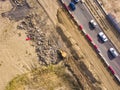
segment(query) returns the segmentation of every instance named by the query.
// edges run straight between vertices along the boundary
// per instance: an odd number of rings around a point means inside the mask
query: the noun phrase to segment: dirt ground
[[[120,88],[115,82],[113,79],[113,78],[110,74],[106,69],[101,61],[97,56],[90,46],[89,45],[82,34],[79,33],[77,29],[76,31],[76,27],[72,24],[71,26],[69,19],[68,21],[66,15],[63,14],[59,17],[61,17],[62,23],[65,27],[66,28],[68,28],[65,30],[69,30],[70,34],[72,31],[72,35],[75,40],[75,42],[76,40],[78,44],[80,47],[80,51],[81,51],[80,53],[82,57],[83,55],[84,59],[85,60],[83,60],[86,64],[88,67],[92,72],[97,79],[98,80],[100,80],[102,84],[103,90],[107,89],[110,90],[118,90]],[[38,0],[41,2],[49,16],[50,16],[51,20],[56,23],[55,20],[56,22],[56,13],[58,8],[59,2],[58,4],[57,0],[52,1],[52,2],[49,0],[47,2],[43,0],[43,1]],[[81,41],[82,43],[79,42]],[[53,2],[55,3],[52,3]],[[74,29],[71,29],[72,28]]]
[[[26,37],[25,31],[21,31],[17,29],[16,28],[16,27],[19,22],[11,21],[7,18],[4,18],[0,16],[0,26],[2,26],[0,30],[0,90],[4,90],[4,89],[8,82],[18,75],[25,73],[31,70],[31,66],[39,67],[38,62],[37,63],[38,58],[35,52],[35,48],[30,44],[33,42],[29,41],[25,41]],[[50,19],[53,23],[55,26],[57,23],[61,23],[66,29],[69,33],[72,33],[72,37],[77,43],[80,48],[80,50],[79,52],[82,58],[82,60],[88,68],[92,73],[95,78],[100,82],[94,84],[97,85],[103,89],[101,90],[119,90],[120,88],[115,82],[110,74],[97,55],[93,50],[83,35],[77,28],[74,24],[70,19],[64,10],[60,9],[58,11],[58,8],[62,7],[58,1],[59,0],[38,0],[44,8],[45,12],[47,12],[48,15]],[[2,13],[8,11],[12,8],[9,1],[1,2],[0,0],[0,13]],[[56,76],[52,78],[58,79],[56,77]],[[49,78],[51,76],[45,76]]]
[[[119,24],[120,20],[120,4],[119,0],[99,0],[102,2],[103,6],[107,12],[108,13],[112,13],[112,16],[113,14],[118,22]],[[104,30],[104,31],[106,34],[111,40],[114,45],[115,45],[119,52],[120,52],[120,36],[117,30],[116,30],[112,27],[111,27],[110,23],[109,25],[107,21],[107,26],[110,28],[108,30]]]
[[[110,90],[118,90],[120,87],[118,86],[117,85],[110,74],[106,69],[102,62],[101,61],[101,60],[96,54],[88,43],[84,37],[82,33],[80,33],[78,29],[77,30],[77,26],[76,28],[73,23],[71,23],[70,19],[69,21],[70,17],[69,19],[68,16],[64,15],[66,14],[62,12],[62,11],[58,12],[62,15],[59,17],[60,21],[66,28],[67,31],[68,29],[68,32],[72,33],[72,36],[79,46],[80,48],[80,55],[85,59],[82,59],[88,67],[89,69],[93,74],[95,78],[99,81],[100,81],[102,89],[105,90],[105,89]]]
[[[120,4],[119,0],[100,0],[103,4],[103,5],[107,11],[109,13],[110,13],[114,14],[117,20],[120,21]]]
[[[101,61],[97,56],[90,46],[89,45],[82,34],[79,33],[77,29],[76,31],[76,27],[72,24],[71,25],[69,19],[68,21],[65,15],[63,14],[62,13],[61,19],[62,19],[61,21],[64,26],[65,26],[66,30],[68,30],[71,34],[72,32],[72,35],[75,40],[75,42],[76,40],[80,48],[80,53],[82,57],[83,55],[84,59],[85,60],[83,60],[86,64],[88,67],[92,72],[97,79],[100,80],[103,88],[103,90],[107,89],[108,90],[119,90],[120,88],[115,82],[113,79],[113,78],[110,74],[106,69],[102,62]],[[44,6],[47,7],[48,5],[46,5],[50,3],[42,1],[44,2]],[[48,14],[52,14],[49,12],[48,10]],[[54,10],[55,12],[55,6],[54,8],[54,9],[51,10]],[[52,6],[54,5],[49,5],[51,6]],[[80,43],[81,42],[83,43]]]
[[[37,65],[38,61],[37,63],[37,56],[35,52],[35,48],[31,46],[31,42],[27,41],[26,40],[26,35],[24,31],[19,31],[16,27],[18,23],[19,22],[11,21],[7,18],[5,18],[1,17],[1,14],[0,16],[0,22],[1,20],[0,25],[1,26],[0,33],[0,90],[4,90],[5,87],[8,82],[14,77],[20,74],[22,74],[28,72],[30,69],[31,71],[31,65]],[[2,2],[0,0],[0,13],[2,13],[8,11],[12,8],[10,2],[7,0],[8,1]]]
[[[37,70],[33,71],[30,73],[24,74],[15,78],[11,81],[11,86],[8,85],[6,89],[7,90],[66,90],[64,89],[69,90],[74,90],[71,88],[75,88],[73,89],[78,90],[78,88],[80,88],[78,84],[73,80],[75,79],[73,77],[68,74],[70,73],[66,73],[66,70],[64,66],[60,67],[62,66],[52,66],[52,65],[46,68],[47,67],[44,67],[38,68]],[[73,84],[72,84],[73,82],[75,83]]]

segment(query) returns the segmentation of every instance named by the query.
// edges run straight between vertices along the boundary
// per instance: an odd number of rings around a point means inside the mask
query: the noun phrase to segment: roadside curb
[[[100,51],[97,45],[93,42],[92,43],[92,44],[94,48],[97,52],[99,55]]]
[[[101,53],[100,51],[99,55],[103,60],[108,67],[110,66],[106,59],[104,57]]]
[[[115,73],[114,77],[115,75],[116,80],[120,83],[120,79]]]
[[[85,36],[87,34],[85,30],[83,29],[82,31],[84,34]]]

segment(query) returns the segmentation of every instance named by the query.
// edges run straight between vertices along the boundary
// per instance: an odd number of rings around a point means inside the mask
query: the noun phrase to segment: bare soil
[[[72,89],[76,90],[80,89],[79,85],[77,83],[71,75],[68,74],[70,73],[66,73],[66,70],[64,66],[60,67],[62,66],[52,66],[52,65],[46,68],[47,67],[41,67],[27,74],[24,74],[20,76],[18,76],[15,78],[7,85],[6,90],[65,90],[63,89],[70,90],[74,90]]]
[[[111,14],[115,15],[116,18],[119,22],[120,20],[120,4],[119,0],[100,0],[103,4],[103,5],[107,11],[109,13],[113,13]]]
[[[112,14],[116,19],[119,24],[120,20],[120,4],[119,0],[99,0],[102,2],[103,6],[107,12],[108,13],[112,13]],[[120,52],[120,34],[119,36],[120,33],[116,30],[114,30],[116,29],[110,26],[112,25],[108,24],[106,25],[110,28],[108,30],[104,30],[104,33],[105,31],[106,35],[108,35],[108,36],[119,52]]]
[[[101,83],[96,83],[96,85],[97,85],[103,89],[104,90],[106,89],[111,90],[115,90],[120,88],[115,82],[113,79],[113,78],[107,70],[108,69],[104,66],[103,62],[100,61],[102,61],[97,55],[91,47],[91,46],[85,38],[84,36],[74,24],[71,20],[69,16],[68,18],[68,14],[67,14],[63,11],[62,10],[58,10],[58,19],[60,23],[64,25],[67,31],[71,34],[73,39],[77,42],[77,46],[78,45],[80,49],[79,52],[82,60],[90,71],[91,71],[96,80],[97,80]]]
[[[21,83],[21,81],[20,84],[16,84],[16,77],[14,80],[13,78],[18,76],[22,74],[23,74],[24,75],[19,77],[18,78],[20,81],[22,77],[23,80],[22,85],[24,82],[26,86],[19,86],[21,87],[17,89],[19,90],[29,90],[31,89],[34,90],[35,88],[45,90],[50,87],[51,89],[56,88],[51,85],[53,85],[57,87],[57,88],[53,90],[61,90],[59,89],[66,90],[74,90],[69,87],[70,84],[67,80],[66,83],[61,83],[65,80],[60,76],[59,78],[55,73],[56,72],[52,72],[45,74],[40,74],[40,71],[36,72],[38,74],[32,75],[35,73],[29,74],[28,73],[29,72],[35,68],[40,67],[41,62],[38,62],[39,59],[35,51],[35,47],[30,45],[34,45],[32,41],[26,41],[26,31],[17,29],[17,25],[21,23],[13,20],[9,20],[6,16],[4,18],[0,16],[0,20],[1,20],[0,24],[1,28],[0,33],[0,90],[4,90],[5,88],[11,80],[14,81],[13,86],[16,85],[16,87],[17,87],[22,84]],[[27,0],[28,3],[29,1],[30,6],[34,6],[39,4],[42,8],[35,7],[33,10],[34,10],[33,14],[36,12],[38,14],[40,13],[40,9],[43,9],[44,11],[47,15],[49,19],[48,22],[51,27],[53,27],[59,23],[62,24],[66,31],[68,31],[72,36],[72,37],[76,42],[79,47],[80,48],[79,53],[81,57],[81,61],[84,62],[87,67],[87,69],[81,64],[78,62],[74,65],[75,61],[74,63],[68,62],[76,67],[72,67],[75,73],[81,76],[83,76],[83,78],[81,78],[81,81],[85,81],[86,82],[81,82],[86,88],[86,90],[90,90],[90,86],[86,86],[88,85],[86,84],[98,87],[95,90],[102,88],[102,90],[119,90],[120,88],[115,82],[110,74],[107,70],[107,69],[101,61],[101,60],[94,51],[93,49],[87,41],[84,36],[78,29],[74,22],[73,23],[69,16],[64,9],[59,9],[62,7],[59,1],[57,0],[36,0],[36,2],[33,2],[33,0]],[[0,5],[1,5],[0,9],[0,13],[6,12],[10,10],[12,6],[9,1],[1,2],[0,0]],[[96,82],[93,81],[91,84],[89,84],[92,79],[87,76],[87,70],[91,71],[91,75],[95,78]],[[38,82],[40,82],[40,84],[36,84],[37,81],[30,83],[31,82],[38,79],[39,78]],[[37,79],[32,79],[34,78],[33,76],[31,80],[31,75],[34,76],[36,75]],[[75,71],[79,69],[80,68],[81,69],[79,73],[75,72]],[[11,88],[7,90],[16,90],[16,89],[15,87],[14,89]],[[27,73],[27,79],[26,76],[24,78],[25,73]],[[60,45],[64,47],[64,44],[60,44]],[[32,85],[35,87],[34,89],[31,87]],[[39,88],[38,85],[42,85]],[[47,86],[49,87],[45,87],[44,84]],[[48,69],[45,73],[49,71]],[[65,48],[68,49],[69,47]],[[32,80],[29,82],[27,81]],[[50,69],[51,71],[51,66]],[[61,69],[56,69],[59,70]]]

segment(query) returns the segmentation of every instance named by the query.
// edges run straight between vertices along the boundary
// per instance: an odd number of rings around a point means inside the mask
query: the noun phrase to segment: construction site
[[[68,13],[63,6],[60,0],[4,0],[0,0],[0,15],[1,13],[0,20],[1,20],[0,24],[1,28],[0,33],[0,73],[0,90],[119,90],[120,88],[119,83],[115,79],[99,56],[96,53],[96,52],[87,40],[74,21],[73,21]],[[98,15],[94,10],[98,7],[94,5],[93,0],[88,4],[89,0],[85,0],[85,2],[91,12],[97,16],[94,16],[99,24],[102,24],[101,27],[109,36],[112,42],[116,44],[117,49],[120,50],[120,45],[118,33],[110,26],[109,28],[103,14]],[[108,8],[104,8],[109,12]],[[105,6],[104,1],[101,1]],[[119,14],[117,17],[119,21]]]

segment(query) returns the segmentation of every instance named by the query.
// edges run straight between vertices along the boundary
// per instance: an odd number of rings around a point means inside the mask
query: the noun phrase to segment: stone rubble
[[[36,49],[37,54],[39,58],[39,61],[42,61],[42,64],[47,65],[52,64],[56,64],[58,61],[58,56],[57,54],[58,46],[54,40],[54,37],[52,37],[53,33],[50,31],[52,31],[51,28],[45,28],[49,25],[46,25],[46,21],[44,20],[39,21],[39,25],[34,25],[36,24],[35,20],[32,19],[34,19],[34,15],[33,14],[31,18],[31,16],[27,16],[25,20],[20,23],[20,25],[18,25],[19,29],[22,29],[27,30],[26,35],[27,33],[27,37],[29,37],[34,43],[35,41],[35,45],[34,45]],[[36,16],[35,14],[35,18],[37,18]],[[45,22],[40,22],[43,21]]]

